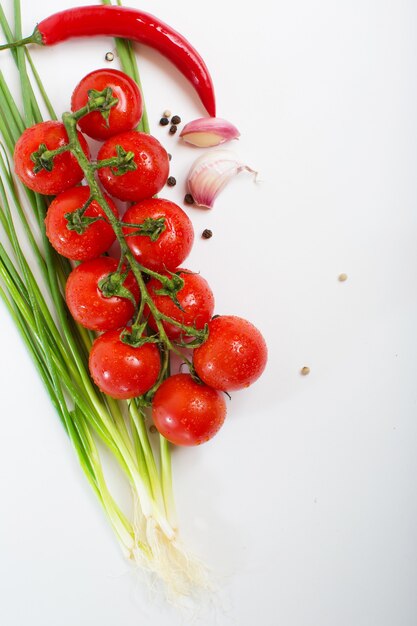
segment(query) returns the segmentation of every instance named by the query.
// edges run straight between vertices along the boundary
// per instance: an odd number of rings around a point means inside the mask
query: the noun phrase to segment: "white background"
[[[179,449],[174,455],[175,488],[183,538],[210,566],[220,590],[209,608],[202,608],[193,621],[200,626],[414,626],[417,622],[417,422],[417,286],[417,88],[417,4],[411,0],[300,0],[271,2],[260,0],[246,8],[242,3],[211,0],[207,3],[130,0],[130,4],[151,12],[184,33],[203,55],[212,73],[217,92],[218,114],[237,124],[242,136],[233,149],[261,174],[259,185],[243,173],[222,193],[212,211],[186,208],[195,225],[196,243],[186,266],[207,277],[216,295],[218,313],[235,313],[253,321],[264,332],[270,351],[268,370],[256,386],[233,396],[226,425],[214,440],[198,449]],[[67,439],[5,308],[0,307],[1,387],[0,472],[0,623],[6,626],[115,626],[174,626],[192,622],[152,595],[123,559],[99,507],[76,462]],[[173,156],[171,171],[179,184],[164,195],[182,203],[188,166],[200,152],[182,144],[156,123],[166,107],[187,121],[205,114],[192,89],[171,64],[152,51],[141,48],[140,65],[152,129]],[[104,65],[104,53],[113,47],[111,40],[95,39],[32,52],[57,111],[67,109],[72,88],[85,73]],[[68,0],[23,1],[24,32],[29,34],[37,20],[71,4]],[[0,65],[14,87],[13,67],[4,51]],[[199,238],[204,227],[214,231],[211,241]],[[298,373],[305,364],[312,370],[306,378]],[[345,284],[336,280],[341,271],[349,275]],[[12,0],[3,0],[4,9],[10,13]]]

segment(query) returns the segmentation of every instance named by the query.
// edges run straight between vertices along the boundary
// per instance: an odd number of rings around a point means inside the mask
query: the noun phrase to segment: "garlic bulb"
[[[238,138],[240,134],[237,128],[232,124],[224,119],[213,117],[207,118],[200,118],[187,123],[180,134],[180,137],[186,142],[198,147],[209,147],[216,146],[229,140]]]
[[[196,205],[205,207],[212,208],[215,199],[231,178],[240,172],[245,170],[257,174],[257,172],[245,164],[241,162],[233,152],[225,150],[214,150],[206,153],[197,159],[192,166],[188,175],[188,187]]]

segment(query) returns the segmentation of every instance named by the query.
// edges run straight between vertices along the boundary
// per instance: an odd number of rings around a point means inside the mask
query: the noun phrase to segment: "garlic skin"
[[[216,146],[233,139],[237,139],[240,135],[238,129],[232,124],[226,120],[214,117],[199,118],[186,124],[180,134],[180,136],[184,141],[197,147],[209,147]]]
[[[257,172],[239,160],[236,154],[227,150],[215,150],[204,154],[195,161],[191,168],[187,179],[188,187],[196,205],[212,209],[217,196],[226,185],[232,177],[245,170],[257,175]]]

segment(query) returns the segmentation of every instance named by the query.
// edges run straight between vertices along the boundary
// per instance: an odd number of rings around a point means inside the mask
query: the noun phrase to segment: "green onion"
[[[52,120],[57,118],[28,50],[20,48],[11,50],[20,80],[23,112],[19,108],[13,95],[0,72],[0,221],[3,239],[7,246],[0,243],[0,297],[21,335],[77,455],[80,465],[99,500],[125,555],[139,565],[144,565],[165,582],[170,593],[187,595],[196,583],[205,583],[205,578],[200,565],[186,554],[177,536],[175,509],[173,499],[169,442],[160,436],[159,464],[150,442],[143,408],[134,400],[129,403],[116,401],[101,394],[91,381],[88,369],[88,352],[94,336],[71,321],[67,312],[63,291],[71,265],[51,248],[44,229],[44,219],[48,206],[48,199],[25,188],[14,177],[10,163],[15,144],[24,129],[42,120],[41,107],[45,107]],[[117,461],[133,495],[134,512],[130,517],[122,511],[106,482],[101,459],[96,442],[97,438],[103,442]],[[132,42],[117,40],[116,44],[122,69],[141,85]],[[15,33],[11,28],[0,5],[0,26],[7,40],[11,41],[21,36],[21,12],[19,0],[14,0]],[[148,118],[145,112],[138,130],[149,132]],[[40,283],[32,271],[33,259],[39,268],[42,279]],[[31,252],[30,259],[23,252],[28,242]],[[37,87],[42,101],[37,100],[33,85]],[[31,213],[36,220],[27,219]],[[110,4],[109,0],[102,0],[103,4]]]

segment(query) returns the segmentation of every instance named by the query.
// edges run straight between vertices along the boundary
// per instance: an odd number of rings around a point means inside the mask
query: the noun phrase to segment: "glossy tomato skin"
[[[72,271],[68,278],[66,288],[66,301],[70,312],[76,321],[89,330],[100,331],[114,330],[127,324],[134,314],[134,305],[128,298],[115,296],[105,297],[99,289],[98,284],[101,280],[117,269],[118,262],[110,257],[99,257],[99,258],[83,262]],[[139,300],[139,288],[131,271],[124,281],[124,286],[129,289],[137,301]]]
[[[155,344],[147,343],[140,347],[136,348],[122,342],[120,336],[122,329],[105,332],[94,341],[89,358],[89,367],[92,378],[102,392],[116,399],[129,399],[142,395],[151,389],[158,379],[161,365],[159,351]]]
[[[218,432],[226,417],[226,404],[223,394],[205,385],[195,382],[189,374],[177,374],[168,378],[161,384],[154,397],[152,405],[152,415],[154,423],[159,432],[168,440],[176,445],[189,446],[199,445],[209,440]]]
[[[161,289],[161,282],[153,277],[147,284],[148,292],[153,301],[160,312],[185,325],[201,329],[209,322],[213,314],[215,302],[213,293],[207,281],[201,275],[191,273],[187,270],[182,269],[178,269],[176,273],[184,280],[184,286],[177,293],[177,298],[183,310],[178,307],[169,296],[156,294],[155,291]],[[180,339],[187,340],[181,329],[167,322],[163,322],[164,329],[168,337],[172,339]],[[157,331],[157,326],[154,318],[150,315],[148,322],[150,326],[153,330]],[[148,306],[145,314],[149,313]],[[171,276],[165,272],[166,277]]]
[[[90,190],[88,186],[77,186],[63,192],[54,198],[48,209],[45,223],[47,236],[51,244],[58,253],[67,258],[74,260],[83,261],[96,258],[108,250],[117,237],[109,223],[102,208],[95,200],[90,204],[84,214],[85,217],[95,218],[100,216],[106,220],[99,220],[89,225],[85,232],[80,234],[67,228],[68,222],[64,215],[74,212],[85,204],[90,196]],[[118,210],[112,199],[106,195],[106,200],[114,215],[118,217]]]
[[[264,370],[267,362],[267,347],[263,336],[255,326],[246,320],[236,316],[218,316],[209,323],[209,335],[205,343],[194,351],[193,364],[198,377],[208,385],[218,390],[231,391],[246,388],[258,379]]]
[[[112,137],[105,142],[98,153],[98,160],[103,160],[117,156],[116,146],[120,145],[126,152],[133,152],[137,169],[133,171],[128,171],[122,174],[115,174],[110,167],[103,167],[98,170],[100,181],[108,193],[121,200],[135,202],[151,197],[159,192],[165,184],[169,173],[169,159],[166,151],[156,138],[148,134],[135,131],[130,131]]]
[[[102,68],[94,71],[85,76],[74,89],[71,101],[71,110],[75,111],[87,105],[89,89],[101,92],[107,87],[112,88],[112,96],[119,100],[111,109],[107,121],[99,111],[94,111],[81,118],[78,123],[81,130],[90,137],[97,140],[105,140],[114,135],[132,130],[136,127],[142,116],[143,106],[141,93],[135,81],[119,70]]]
[[[185,259],[191,250],[194,239],[194,231],[191,221],[183,210],[173,202],[158,198],[150,198],[132,206],[127,210],[123,218],[124,223],[140,224],[148,217],[155,219],[165,217],[165,229],[159,236],[156,241],[152,241],[149,236],[140,235],[127,237],[126,242],[137,260],[144,266],[158,272],[166,270],[174,271]],[[125,227],[122,231],[126,234],[133,232],[134,228]]]
[[[56,121],[46,121],[35,125],[25,130],[16,143],[14,154],[15,172],[22,182],[29,188],[38,193],[46,195],[55,195],[74,186],[82,180],[84,175],[75,157],[69,152],[65,152],[54,157],[52,171],[48,172],[44,169],[34,174],[34,163],[31,159],[31,154],[38,151],[40,144],[45,144],[48,150],[54,150],[68,143],[68,136],[63,124]],[[78,138],[85,154],[89,159],[90,153],[86,141],[82,134],[78,132]]]

